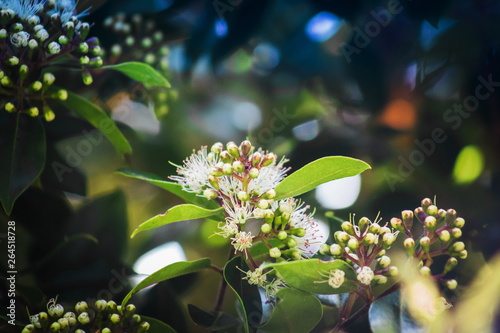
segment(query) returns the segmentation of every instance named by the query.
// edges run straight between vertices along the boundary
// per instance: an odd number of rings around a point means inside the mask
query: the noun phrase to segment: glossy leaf
[[[139,62],[127,62],[118,64],[104,66],[101,68],[108,69],[117,70],[131,78],[137,81],[153,86],[158,86],[165,87],[169,88],[171,86],[167,79],[161,74],[157,71],[151,66],[145,63]]]
[[[216,312],[212,311],[208,312],[201,309],[191,304],[188,304],[188,308],[189,314],[194,323],[207,329],[215,331],[220,330],[225,330],[229,328],[237,326],[240,322],[234,317],[222,312]]]
[[[279,300],[277,304],[274,308],[270,318],[262,327],[266,332],[277,332],[304,333],[311,332],[321,319],[323,314],[323,309],[320,301],[314,295],[298,290],[290,288],[283,288],[276,293]]]
[[[146,221],[139,225],[137,229],[135,229],[130,238],[132,238],[138,233],[142,231],[151,229],[175,222],[210,217],[216,215],[225,209],[222,207],[212,210],[201,207],[191,204],[181,204],[183,205],[178,205],[171,208],[164,213],[155,216]]]
[[[7,214],[10,214],[16,200],[37,178],[40,174],[44,166],[46,157],[46,141],[44,129],[39,119],[30,117],[21,113],[12,114],[4,113],[0,118],[0,162],[0,200],[3,207]]]
[[[226,264],[223,272],[225,280],[236,295],[237,299],[241,306],[244,325],[244,330],[246,333],[250,332],[250,326],[257,327],[260,323],[262,315],[262,306],[259,291],[256,285],[250,285],[247,280],[242,279],[247,275],[239,270],[248,271],[249,269],[243,258],[239,256],[232,259],[228,262]]]
[[[109,115],[96,105],[84,98],[68,91],[68,98],[64,101],[59,102],[67,108],[67,109],[75,113],[86,120],[100,131],[103,135],[107,137],[118,153],[131,153],[132,151],[130,144],[118,128],[114,121],[109,116]]]
[[[428,331],[427,329],[419,325],[409,314],[405,306],[401,301],[401,293],[397,291],[380,298],[375,301],[370,305],[369,314],[369,321],[371,329],[373,333],[398,333],[402,332],[417,333],[424,333]]]
[[[319,185],[332,180],[353,176],[359,174],[364,171],[371,168],[368,164],[360,160],[342,156],[331,156],[318,159],[306,165],[288,176],[280,183],[275,187],[276,195],[275,201],[290,197],[294,197],[307,192],[313,189]]]
[[[141,320],[146,321],[150,324],[150,329],[149,327],[148,333],[176,333],[178,332],[169,325],[155,318],[145,316],[141,315]]]
[[[151,184],[161,188],[179,197],[188,203],[196,204],[205,208],[215,209],[219,207],[215,201],[211,201],[197,195],[197,194],[184,191],[181,185],[177,183],[167,181],[163,179],[158,176],[151,173],[126,169],[120,169],[115,172],[124,176],[147,181]]]
[[[136,293],[141,290],[153,284],[160,282],[179,276],[192,273],[202,269],[210,267],[210,258],[203,258],[193,261],[182,261],[174,263],[164,267],[150,275],[143,280],[134,287],[124,298],[122,302],[122,306],[125,306],[130,298]]]
[[[354,271],[350,265],[341,260],[337,260],[329,262],[324,262],[318,259],[308,259],[304,260],[285,262],[265,265],[269,267],[275,268],[289,286],[298,289],[315,294],[336,294],[350,292],[357,289],[356,284],[352,282],[356,277]],[[330,271],[335,269],[339,269],[345,272],[345,281],[341,287],[337,288],[333,288],[326,282]]]

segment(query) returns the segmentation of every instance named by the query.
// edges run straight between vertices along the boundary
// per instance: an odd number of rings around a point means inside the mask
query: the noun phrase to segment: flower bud
[[[382,275],[375,275],[373,280],[376,285],[381,285],[387,283],[388,279],[386,276]]]
[[[23,64],[19,67],[19,75],[22,80],[24,80],[27,76],[29,72],[29,69],[27,65]]]
[[[247,192],[245,191],[239,191],[237,194],[238,199],[242,201],[247,201],[249,200],[249,196]]]
[[[436,216],[438,214],[438,210],[437,206],[433,205],[430,205],[427,209],[427,214],[430,215]]]
[[[380,269],[384,269],[386,268],[391,264],[391,260],[390,257],[383,255],[385,256],[381,256],[378,260],[378,267],[382,268]]]
[[[421,206],[424,211],[427,211],[427,208],[434,203],[432,201],[430,198],[424,198],[421,202]]]
[[[462,230],[459,228],[456,227],[451,229],[451,236],[455,239],[457,239],[461,237],[462,235]]]
[[[43,81],[43,84],[49,86],[53,84],[55,80],[55,76],[51,73],[44,73],[42,81]]]
[[[58,318],[62,316],[64,312],[64,307],[60,304],[53,304],[49,306],[48,307],[48,314],[52,317],[56,317]],[[50,305],[50,302],[49,303]]]
[[[445,282],[446,287],[450,290],[455,290],[457,288],[458,284],[456,280],[454,279],[450,279]]]
[[[83,312],[78,315],[78,322],[83,325],[89,324],[90,320],[89,316],[87,312]]]
[[[409,257],[413,257],[413,256],[415,252],[415,242],[413,238],[409,237],[404,240],[404,245],[406,252]]]
[[[226,148],[230,155],[238,159],[240,156],[239,149],[237,145],[233,142],[232,141],[227,143]]]
[[[232,163],[234,160],[233,156],[229,154],[230,153],[226,150],[225,150],[220,153],[220,157],[222,161],[222,162],[227,163]]]
[[[466,259],[468,255],[468,254],[467,250],[463,250],[459,252],[458,257],[458,258],[462,259]]]
[[[262,219],[264,216],[264,210],[260,208],[256,207],[253,211],[253,217],[256,219]]]
[[[425,236],[421,238],[419,242],[422,248],[425,253],[429,253],[430,249],[430,244],[431,242],[429,237]]]
[[[251,158],[251,163],[253,167],[258,167],[262,159],[262,154],[260,152],[256,152],[252,154],[250,160]]]
[[[401,219],[397,218],[393,217],[395,218],[391,218],[390,223],[393,228],[398,231],[403,232],[404,232],[404,228],[403,223]]]
[[[339,257],[341,256],[343,252],[343,248],[338,244],[335,243],[331,245],[329,250],[331,255],[334,257]]]
[[[437,215],[438,219],[442,219],[441,220],[445,218],[447,213],[446,210],[442,209],[439,209],[437,213]]]
[[[147,322],[145,321],[141,323],[139,329],[138,327],[137,333],[143,333],[148,332],[150,328],[150,324]]]
[[[13,84],[11,80],[8,76],[3,76],[0,80],[0,84],[3,86],[8,88],[13,87]]]
[[[101,311],[106,310],[107,306],[107,301],[103,300],[98,300],[95,302],[95,306],[98,311]]]
[[[369,228],[369,232],[374,233],[372,234],[378,235],[380,232],[381,228],[379,224],[377,223],[372,223]]]
[[[262,196],[265,200],[266,199],[271,200],[275,198],[276,197],[276,193],[274,189],[269,189],[269,190],[265,192]]]
[[[297,246],[297,242],[294,237],[289,237],[285,239],[284,242],[289,248],[295,248]]]
[[[342,231],[338,231],[334,233],[334,238],[336,239],[337,243],[344,244],[345,244],[349,241],[350,237],[346,232]]]
[[[77,313],[81,313],[86,311],[88,308],[88,304],[84,301],[80,301],[75,305],[75,309]]]
[[[80,65],[84,66],[89,64],[90,62],[90,58],[88,56],[84,55],[79,58]]]
[[[57,99],[64,101],[67,100],[68,96],[67,90],[63,89],[61,89],[57,91],[56,95]]]
[[[330,246],[328,244],[324,243],[320,246],[320,247],[318,251],[320,254],[325,255],[330,255]]]
[[[6,39],[7,35],[7,31],[4,29],[0,29],[0,39]]]
[[[348,240],[347,245],[347,247],[353,251],[354,251],[359,248],[359,243],[357,239],[353,237],[352,237]]]
[[[391,233],[391,229],[388,227],[381,227],[380,231],[380,235],[386,234],[387,233]]]
[[[8,58],[5,62],[6,64],[11,66],[15,66],[19,64],[19,58],[15,56],[12,56]]]
[[[55,333],[60,331],[61,327],[61,326],[58,322],[54,322],[50,325],[49,330],[49,332],[53,332]]]
[[[458,263],[458,260],[454,257],[450,257],[447,261],[443,270],[442,276],[446,274],[456,267]]]
[[[81,23],[79,34],[81,35],[79,36],[81,39],[85,39],[87,36],[90,30],[90,26],[89,23],[85,22]]]
[[[462,228],[464,225],[465,224],[465,220],[463,218],[459,217],[457,218],[456,218],[453,224],[453,227]]]
[[[382,237],[382,247],[386,249],[387,249],[393,244],[396,239],[396,236],[392,233],[384,233]]]
[[[26,325],[23,329],[21,333],[31,333],[35,332],[35,326],[33,324],[30,324]]]
[[[424,221],[425,227],[431,231],[433,231],[436,229],[437,225],[437,221],[435,217],[433,216],[427,216]]]
[[[279,248],[275,247],[274,247],[270,249],[269,252],[270,257],[275,258],[280,258],[281,256],[281,252]]]
[[[262,161],[262,166],[265,167],[270,165],[274,163],[276,159],[276,155],[273,153],[269,153],[265,155]]]
[[[112,333],[111,329],[110,329],[107,327],[106,327],[102,329],[101,332],[102,333]]]
[[[423,266],[422,268],[421,266],[420,273],[421,275],[426,277],[430,277],[432,273],[430,268],[427,266]]]
[[[373,233],[369,232],[365,234],[363,238],[363,245],[368,246],[374,244],[377,240],[377,238]]]
[[[39,114],[39,110],[38,108],[33,106],[33,107],[28,108],[26,111],[27,114],[32,117],[37,117]]]
[[[103,66],[103,61],[101,57],[100,56],[96,56],[98,57],[91,58],[89,62],[89,65],[95,67],[99,67]]]
[[[262,199],[257,203],[257,207],[261,209],[267,209],[269,206],[269,201],[264,199]],[[274,217],[274,214],[273,215]]]
[[[84,84],[87,85],[91,85],[93,82],[93,78],[91,74],[88,70],[84,70],[83,72],[82,70],[82,79]]]
[[[346,221],[341,224],[341,226],[342,230],[346,232],[348,234],[352,236],[354,235],[354,229],[352,223]]]
[[[274,217],[274,212],[270,209],[265,209],[264,212],[264,219],[266,222],[267,223],[271,223],[273,221]]]
[[[7,112],[11,113],[16,111],[16,108],[14,104],[10,102],[9,102],[5,104],[4,107]]]
[[[65,36],[63,35],[58,38],[58,42],[59,44],[64,46],[68,45],[69,41],[69,39]]]
[[[253,167],[249,170],[249,174],[250,178],[254,179],[258,177],[260,173],[259,169],[255,167]]]
[[[37,92],[41,90],[43,88],[43,84],[39,81],[35,81],[31,83],[29,87],[29,90],[33,92]]]
[[[447,242],[451,239],[450,234],[451,233],[447,230],[442,230],[437,233],[438,234],[438,238],[443,242]]]
[[[240,145],[239,150],[240,148],[240,154],[245,157],[247,157],[251,151],[253,147],[250,141],[248,140],[244,140]]]
[[[376,257],[380,257],[386,254],[386,250],[384,249],[383,249],[378,252]]]
[[[283,240],[287,239],[288,235],[286,231],[281,231],[277,234],[276,238],[283,241]]]
[[[414,214],[421,223],[425,222],[424,221],[427,216],[425,212],[423,211],[422,207],[419,207],[415,209]]]
[[[291,230],[291,234],[298,237],[304,237],[306,234],[306,230],[303,228],[295,228]]]
[[[456,211],[453,209],[448,209],[446,212],[445,219],[445,221],[444,219],[446,225],[451,225],[455,219],[456,219],[457,215]]]
[[[261,225],[261,231],[262,233],[267,234],[271,232],[272,228],[270,224],[269,223],[265,223]]]
[[[456,242],[452,245],[450,250],[454,252],[459,252],[465,249],[465,244],[463,242],[459,241],[460,242]]]
[[[64,318],[59,318],[57,322],[59,323],[62,329],[63,329],[69,326],[69,322],[68,319]]]
[[[398,276],[399,272],[397,267],[395,266],[390,266],[386,274],[387,275],[393,277]]]
[[[215,154],[219,154],[221,153],[223,148],[223,144],[221,142],[217,142],[215,143],[211,146],[211,150],[209,150]]]
[[[121,319],[120,315],[115,313],[116,314],[112,314],[109,318],[111,322],[115,324],[119,323]]]
[[[203,195],[207,200],[211,200],[216,198],[218,196],[217,192],[211,189],[205,189],[203,193]]]
[[[209,175],[208,180],[211,186],[217,190],[219,190],[219,181],[217,177],[213,175]]]
[[[233,162],[232,167],[235,172],[240,173],[244,171],[244,166],[242,162],[238,160],[237,160]]]
[[[368,218],[364,217],[363,217],[358,221],[358,225],[360,232],[360,234],[362,234],[366,231],[370,224],[370,220]]]
[[[61,50],[61,47],[59,43],[52,41],[54,42],[49,43],[47,47],[48,53],[52,55],[56,54],[59,54]]]

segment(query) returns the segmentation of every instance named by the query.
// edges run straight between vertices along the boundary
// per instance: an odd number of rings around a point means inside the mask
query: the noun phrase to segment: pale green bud
[[[459,217],[457,218],[456,218],[453,224],[453,227],[462,228],[464,225],[465,224],[465,220],[463,218]]]
[[[269,190],[265,192],[262,196],[264,199],[274,199],[276,195],[276,193],[274,189],[269,189]]]
[[[429,237],[425,236],[421,238],[419,242],[422,248],[425,253],[429,253],[430,249],[430,244],[431,242]]]
[[[281,231],[277,234],[276,238],[283,241],[283,240],[287,239],[288,235],[286,231]]]
[[[404,246],[407,253],[409,257],[413,257],[413,256],[415,252],[415,242],[413,238],[406,238],[404,241]]]
[[[249,176],[254,179],[258,177],[260,173],[259,169],[258,169],[254,167],[252,167],[249,171]]]
[[[454,279],[450,279],[445,282],[446,287],[450,290],[455,290],[457,288],[458,284],[456,280]]]
[[[239,150],[240,148],[240,154],[245,157],[248,156],[253,148],[253,147],[250,141],[246,140],[244,140],[240,145]]]
[[[91,321],[90,320],[89,316],[87,312],[83,312],[78,315],[78,322],[83,325],[87,324]]]
[[[343,252],[343,248],[338,244],[335,244],[335,243],[330,246],[330,252],[333,257],[337,257],[341,256]]]
[[[352,223],[346,221],[341,224],[341,226],[342,230],[348,234],[352,236],[354,235],[354,229]]]
[[[384,255],[378,259],[378,266],[382,268],[382,269],[386,268],[391,264],[391,260],[390,257]]]
[[[272,153],[269,153],[265,155],[262,161],[262,166],[265,167],[270,165],[274,163],[276,159],[276,155]]]
[[[271,232],[272,228],[270,224],[269,223],[266,223],[262,224],[261,228],[261,232],[265,234],[267,234]]]
[[[223,148],[223,144],[221,142],[217,142],[213,144],[211,148],[211,152],[216,153],[214,154],[219,154],[221,153]]]
[[[347,247],[353,251],[354,251],[359,248],[359,243],[357,239],[353,237],[352,237],[348,240],[347,245]]]
[[[430,268],[427,266],[423,266],[420,270],[420,274],[423,276],[428,277],[430,277],[432,273]]]
[[[450,257],[447,261],[443,270],[443,275],[447,274],[449,272],[457,266],[458,262],[458,260],[454,257]]]
[[[226,148],[230,155],[237,159],[240,157],[239,149],[237,145],[233,142],[232,141],[228,143],[227,142]]]
[[[461,237],[462,235],[462,230],[460,228],[456,227],[451,229],[451,236],[455,239],[457,239]]]
[[[240,173],[244,171],[244,166],[242,162],[238,160],[237,160],[233,162],[232,167],[235,172]]]
[[[438,238],[443,242],[447,242],[451,239],[450,234],[451,233],[447,230],[441,230],[441,231],[436,234],[438,234]]]
[[[247,192],[245,191],[239,191],[237,194],[238,199],[242,201],[247,201],[249,200],[249,196]]]
[[[425,227],[429,229],[430,231],[434,231],[436,229],[437,225],[437,221],[435,217],[433,216],[427,216],[424,221]]]

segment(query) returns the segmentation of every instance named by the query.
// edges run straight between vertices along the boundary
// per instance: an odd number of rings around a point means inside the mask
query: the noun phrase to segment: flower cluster
[[[414,211],[408,210],[402,211],[402,218],[395,218],[391,219],[391,225],[396,229],[405,233],[407,237],[404,241],[405,248],[408,255],[415,258],[421,266],[420,273],[426,276],[430,276],[441,283],[448,288],[454,290],[457,286],[457,281],[454,279],[448,279],[444,276],[453,269],[457,264],[459,259],[463,259],[467,258],[467,252],[464,242],[458,240],[462,235],[462,228],[465,224],[465,220],[457,215],[457,212],[453,209],[444,210],[437,207],[430,198],[424,198],[421,203],[421,207],[416,208]],[[434,259],[432,258],[443,255],[448,255],[449,257],[442,271],[438,274],[432,274],[431,269]],[[418,237],[415,237],[414,224],[415,216],[422,231]]]
[[[104,22],[105,28],[109,29],[115,36],[116,42],[107,49],[107,53],[106,62],[111,64],[129,61],[142,61],[152,66],[165,77],[169,78],[169,63],[167,58],[169,51],[163,32],[157,29],[154,20],[146,19],[141,14],[136,14],[131,17],[127,17],[124,13],[122,13],[106,18]],[[148,87],[147,91],[140,91],[146,95],[154,103],[155,113],[159,119],[168,113],[168,101],[172,101],[178,99],[178,92],[174,89],[166,89],[158,87]]]
[[[357,223],[346,221],[341,224],[342,230],[334,233],[335,242],[330,246],[326,244],[322,245],[320,251],[321,253],[330,255],[335,259],[342,259],[349,263],[353,264],[356,272],[356,282],[361,289],[365,289],[373,284],[375,285],[387,283],[387,276],[394,276],[398,274],[398,270],[396,266],[392,266],[390,257],[386,255],[386,251],[392,246],[399,232],[389,227],[387,223],[383,225],[376,221],[374,222],[363,216]],[[338,272],[331,272],[327,282],[334,288],[339,288],[344,280]]]
[[[143,321],[139,315],[135,314],[135,305],[129,304],[124,308],[112,301],[98,300],[93,304],[89,305],[84,301],[78,302],[75,306],[75,311],[65,311],[64,307],[54,299],[50,299],[47,305],[47,312],[41,312],[35,315],[30,316],[31,324],[26,325],[21,333],[43,333],[50,332],[54,333],[63,332],[73,332],[77,333],[94,332],[108,333],[115,332],[120,332],[143,333],[149,331],[150,325],[147,321]]]
[[[91,24],[81,21],[82,14],[76,14],[76,1],[50,0],[45,1],[37,0],[2,0],[0,4],[0,93],[6,97],[0,106],[9,112],[23,112],[36,118],[42,110],[46,122],[54,119],[55,115],[47,100],[63,100],[67,98],[67,91],[50,89],[56,78],[49,68],[56,66],[67,68],[81,69],[83,82],[88,85],[92,83],[92,76],[89,69],[102,66],[101,49],[97,38],[87,38]]]

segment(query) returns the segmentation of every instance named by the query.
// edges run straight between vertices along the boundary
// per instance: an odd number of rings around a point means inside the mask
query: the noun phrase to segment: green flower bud
[[[91,85],[93,82],[93,78],[91,74],[88,70],[84,70],[83,72],[82,70],[82,79],[84,84],[87,85]]]
[[[107,327],[106,327],[102,329],[101,332],[102,333],[111,333],[112,332],[111,329],[110,329]]]
[[[363,245],[368,246],[373,244],[377,241],[377,237],[373,233],[369,232],[365,234],[363,238]]]
[[[36,107],[31,107],[27,109],[26,112],[29,116],[33,117],[37,117],[39,114],[39,109]]]
[[[460,242],[455,242],[451,247],[451,251],[455,252],[459,252],[465,249],[465,244],[463,242],[459,241]]]
[[[62,329],[63,329],[69,326],[69,322],[68,319],[64,318],[59,318],[57,322],[58,322]]]
[[[11,80],[8,76],[5,76],[0,79],[0,84],[3,86],[8,88],[13,87],[13,84]]]
[[[52,317],[56,317],[58,318],[62,316],[64,312],[64,307],[60,304],[55,304],[48,306],[48,314]],[[50,305],[50,302],[49,303]]]
[[[136,323],[140,323],[142,319],[141,318],[139,315],[135,314],[132,317],[133,322]]]
[[[211,150],[209,150],[215,154],[219,154],[221,153],[223,148],[223,144],[221,142],[217,142],[215,143],[211,146]]]
[[[84,301],[80,301],[75,305],[75,309],[77,313],[81,313],[87,311],[88,307],[88,304]]]
[[[354,251],[359,248],[359,242],[356,238],[352,237],[348,240],[347,245],[347,247],[353,251]]]
[[[269,203],[268,200],[262,199],[257,203],[257,207],[261,209],[267,209],[269,207]],[[273,215],[274,217],[274,214]]]
[[[16,111],[16,108],[14,104],[10,102],[9,102],[5,104],[4,107],[7,112],[12,113]]]
[[[23,328],[22,333],[30,333],[35,332],[35,326],[33,324],[29,324],[27,325]]]
[[[47,327],[49,323],[49,315],[45,312],[41,312],[37,315],[39,316],[39,321],[42,328]]]
[[[382,247],[386,249],[387,249],[393,244],[396,239],[396,236],[392,233],[389,232],[382,235]]]
[[[247,192],[245,191],[239,191],[237,194],[238,199],[242,201],[247,201],[249,200],[249,196]]]
[[[404,228],[403,223],[401,219],[397,218],[393,217],[395,218],[391,218],[390,223],[393,228],[398,231],[403,232],[404,232]]]
[[[88,56],[84,55],[85,56],[81,56],[79,60],[80,64],[80,65],[84,66],[89,64],[90,60],[90,58]]]
[[[219,183],[218,178],[213,175],[209,175],[208,179],[211,186],[214,187],[217,191],[219,188]]]
[[[78,36],[82,39],[85,39],[87,36],[90,30],[90,26],[89,23],[86,22],[82,22],[80,28],[80,36]]]
[[[78,322],[83,325],[89,324],[90,320],[89,316],[87,312],[83,312],[78,315]]]
[[[137,333],[143,333],[148,332],[148,331],[150,328],[150,324],[147,322],[142,322],[140,325],[139,330],[138,328]]]
[[[454,257],[450,257],[447,261],[443,270],[443,273],[441,274],[445,275],[446,274],[456,267],[458,263],[458,260]]]
[[[457,215],[456,211],[453,209],[448,209],[446,212],[445,219],[445,221],[444,219],[446,225],[451,225],[455,219],[456,219]]]
[[[27,65],[23,64],[19,67],[19,75],[22,80],[24,80],[27,76],[29,72],[29,69]]]
[[[262,154],[258,152],[256,152],[252,154],[250,159],[253,167],[257,167],[259,166],[262,159]]]
[[[244,166],[242,162],[238,160],[235,160],[232,165],[233,169],[235,172],[240,173],[244,171]]]
[[[111,322],[115,324],[119,323],[121,319],[120,315],[115,313],[116,314],[112,314],[109,318]]]
[[[456,218],[453,224],[453,227],[462,228],[464,225],[465,224],[465,220],[463,218],[459,217],[457,218]]]
[[[111,301],[108,302],[108,309],[111,311],[115,311],[117,310],[117,306],[116,302],[111,300]]]
[[[7,31],[4,29],[0,29],[0,39],[6,39],[7,35]]]
[[[96,300],[95,305],[95,306],[98,311],[102,311],[107,309],[107,301],[103,300]]]
[[[287,239],[288,235],[286,231],[281,231],[277,234],[276,238],[283,241],[283,240]]]
[[[423,207],[419,207],[415,209],[414,213],[418,220],[422,223],[424,223],[424,221],[427,216],[427,215],[422,208]]]
[[[231,141],[226,144],[226,148],[230,155],[237,159],[240,158],[240,154],[238,146],[233,142]]]
[[[29,89],[30,90],[33,92],[37,92],[41,90],[43,88],[43,84],[39,81],[35,81],[30,84]]]
[[[232,163],[234,160],[233,156],[229,154],[230,153],[226,150],[225,150],[220,153],[220,157],[222,161],[222,162],[227,163]]]
[[[58,322],[54,322],[50,325],[49,330],[49,332],[53,332],[55,333],[60,331],[61,330],[61,326]]]
[[[429,237],[425,236],[421,238],[419,242],[422,248],[425,253],[429,253],[430,249],[430,244],[431,242]]]
[[[381,256],[378,260],[378,267],[382,268],[383,269],[387,268],[391,263],[391,261],[390,257],[383,255],[385,256]]]
[[[445,282],[446,287],[450,290],[455,290],[457,288],[458,284],[456,280],[454,279],[450,279]]]
[[[121,54],[122,53],[122,49],[121,45],[117,44],[116,44],[111,47],[111,51],[110,51],[112,56],[117,56]]]
[[[295,228],[291,230],[292,235],[294,235],[298,237],[304,237],[306,234],[306,230],[303,228]]]
[[[372,223],[369,228],[369,232],[373,233],[373,234],[377,235],[379,234],[381,230],[381,226],[377,223]]]
[[[84,330],[80,329],[76,329],[75,332],[76,333],[86,333]]]
[[[425,227],[431,231],[433,231],[436,229],[437,225],[437,221],[435,217],[433,216],[427,216],[424,221]]]
[[[350,237],[346,232],[342,231],[338,231],[334,233],[334,238],[336,239],[337,243],[344,244],[345,244],[349,241]]]
[[[330,252],[333,257],[339,257],[341,256],[343,252],[343,248],[338,244],[335,244],[335,243],[330,246]]]
[[[294,237],[289,237],[285,239],[284,242],[289,248],[295,248],[297,246],[297,242]]]
[[[218,196],[217,192],[211,189],[205,189],[203,193],[203,195],[207,200],[211,200],[216,198]]]
[[[377,285],[381,285],[387,283],[388,279],[386,276],[382,275],[375,275],[373,281],[374,284]]]
[[[409,230],[411,230],[413,224],[413,220],[414,216],[413,211],[409,210],[405,210],[401,212],[402,217],[404,226]]]
[[[254,167],[252,167],[249,171],[249,176],[254,179],[258,177],[260,173],[259,169],[258,169]]]
[[[421,206],[424,211],[425,212],[426,212],[428,207],[433,204],[432,200],[429,198],[424,198],[421,202]]]
[[[37,41],[34,39],[30,39],[28,42],[28,47],[32,50],[36,49],[39,46]]]
[[[438,234],[438,238],[443,242],[447,242],[451,239],[450,234],[448,230],[441,230],[441,231],[436,234]]]
[[[438,213],[438,209],[435,205],[431,205],[427,207],[427,211],[426,211],[428,215],[431,215],[436,216]]]
[[[459,252],[458,257],[458,258],[462,259],[466,259],[468,255],[468,254],[467,250],[463,250]]]
[[[266,199],[271,200],[275,198],[276,197],[276,193],[274,189],[269,189],[269,190],[265,192],[262,196],[265,200]]]
[[[439,209],[437,213],[438,220],[439,219],[444,219],[446,215],[447,211],[446,213],[446,210],[442,209]]]
[[[265,209],[264,212],[264,219],[266,222],[267,223],[271,223],[273,221],[274,217],[274,212],[270,209]]]
[[[341,226],[342,230],[348,234],[352,236],[354,235],[354,229],[352,223],[346,221],[341,224]]]
[[[358,221],[358,225],[360,232],[360,234],[363,234],[367,229],[370,225],[371,224],[369,219],[365,217],[363,217]]]
[[[10,27],[12,28],[10,28],[12,32],[20,32],[24,30],[24,28],[22,24],[20,23],[15,23]]]
[[[55,80],[55,76],[51,73],[44,73],[43,78],[43,84],[49,86],[53,84]]]
[[[459,228],[456,227],[451,229],[451,236],[455,239],[457,239],[461,237],[462,235],[462,230]]]
[[[398,276],[399,272],[397,267],[395,266],[390,266],[386,274],[387,275],[393,277]]]
[[[50,42],[47,47],[47,51],[52,55],[57,54],[59,54],[61,50],[61,47],[59,43],[55,42]]]
[[[69,41],[69,40],[65,35],[61,35],[58,39],[58,43],[61,45],[65,46],[68,45]]]
[[[246,140],[244,140],[240,145],[239,149],[242,156],[247,157],[250,153],[252,151],[253,147],[250,141]]]
[[[406,252],[409,257],[413,257],[413,256],[415,252],[415,243],[414,239],[409,237],[404,240],[404,245]]]
[[[269,223],[265,223],[261,225],[261,231],[262,233],[267,234],[271,232],[272,228],[270,224]]]
[[[330,246],[328,244],[324,243],[320,246],[319,251],[319,253],[323,255],[330,255]]]
[[[99,57],[91,58],[88,65],[95,67],[99,67],[103,66],[103,62],[102,58],[98,56]]]
[[[61,90],[58,90],[56,94],[57,98],[58,99],[63,101],[67,100],[68,96],[67,90],[63,89],[59,89]]]
[[[430,277],[432,273],[430,268],[427,266],[423,266],[420,270],[420,274],[423,276],[428,277]]]
[[[276,155],[273,153],[269,153],[265,155],[262,161],[262,166],[264,167],[268,166],[272,164],[276,161]]]

